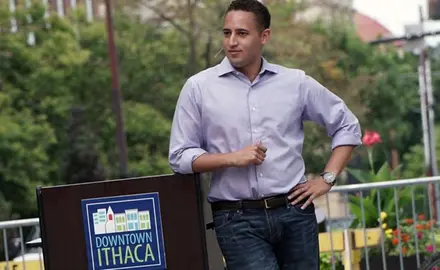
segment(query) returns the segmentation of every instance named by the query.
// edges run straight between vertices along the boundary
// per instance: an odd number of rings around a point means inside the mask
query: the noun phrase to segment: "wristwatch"
[[[320,175],[326,183],[332,186],[336,183],[336,176],[337,178],[336,174],[335,174],[331,172],[324,172],[320,174]]]

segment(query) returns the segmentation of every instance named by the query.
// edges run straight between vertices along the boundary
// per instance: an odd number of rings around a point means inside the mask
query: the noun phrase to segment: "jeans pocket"
[[[302,215],[310,216],[311,215],[315,215],[315,207],[313,202],[309,204],[305,209],[301,209],[301,208],[303,205],[303,203],[299,203],[295,205],[291,205],[290,203],[290,209],[291,209],[296,213]]]
[[[239,215],[239,212],[237,211],[231,211],[225,210],[227,211],[218,211],[214,213],[213,220],[215,230],[222,229],[220,228],[224,227],[232,222],[237,215]]]

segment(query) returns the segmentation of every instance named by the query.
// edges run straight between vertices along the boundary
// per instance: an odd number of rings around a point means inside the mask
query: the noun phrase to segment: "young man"
[[[266,7],[255,0],[236,0],[231,3],[224,18],[223,38],[223,49],[226,56],[220,64],[196,74],[187,80],[178,99],[171,132],[169,161],[173,171],[184,174],[212,172],[211,187],[208,197],[212,207],[214,225],[218,242],[226,261],[229,270],[283,269],[288,270],[319,270],[318,232],[313,200],[329,191],[348,159],[354,147],[361,144],[361,130],[357,119],[346,106],[343,101],[301,70],[292,69],[269,63],[262,56],[262,48],[270,39],[270,14]],[[303,140],[303,123],[307,119],[324,126],[332,140],[332,154],[320,177],[308,181],[304,175],[304,163],[301,155]]]

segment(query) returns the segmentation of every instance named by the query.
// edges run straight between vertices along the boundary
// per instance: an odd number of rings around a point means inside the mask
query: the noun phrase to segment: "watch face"
[[[336,177],[334,174],[330,173],[325,173],[323,176],[324,180],[329,183],[333,183],[335,181]]]

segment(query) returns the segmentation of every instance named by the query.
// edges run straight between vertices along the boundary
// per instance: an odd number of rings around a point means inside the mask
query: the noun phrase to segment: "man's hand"
[[[206,153],[201,155],[196,159],[192,162],[192,168],[193,172],[210,172],[216,170],[232,167],[245,167],[251,164],[259,165],[263,162],[266,156],[265,152],[267,151],[267,148],[260,143],[248,146],[239,151],[230,153],[218,153],[212,154]]]
[[[251,145],[246,147],[241,150],[234,152],[230,154],[231,161],[233,166],[238,167],[245,167],[251,164],[259,165],[262,164],[266,156],[266,154],[267,148],[260,143],[256,143],[258,144]]]
[[[293,205],[308,197],[308,199],[303,205],[300,209],[304,209],[311,204],[313,200],[325,194],[330,190],[332,186],[324,181],[322,177],[320,177],[311,181],[307,181],[306,183],[300,184],[293,188],[291,192],[288,197],[289,201],[294,200],[290,203]]]

